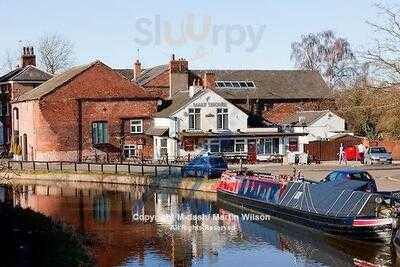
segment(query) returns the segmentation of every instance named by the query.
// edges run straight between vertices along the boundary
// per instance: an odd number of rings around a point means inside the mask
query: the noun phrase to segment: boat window
[[[358,173],[355,173],[351,174],[351,178],[352,180],[356,180],[367,181],[372,180],[372,177],[366,172],[362,172]]]
[[[325,181],[326,179],[327,183],[329,181],[343,181],[350,178],[347,173],[341,172],[334,172],[330,174],[326,177]]]

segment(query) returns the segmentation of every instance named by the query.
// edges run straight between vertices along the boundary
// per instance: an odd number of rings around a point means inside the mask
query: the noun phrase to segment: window
[[[225,87],[225,86],[224,82],[216,82],[217,87],[223,87],[221,88]]]
[[[103,144],[108,143],[108,123],[106,122],[96,122],[92,123],[92,143],[95,144]]]
[[[233,87],[238,88],[240,87],[240,83],[238,82],[232,82]]]
[[[131,133],[143,133],[143,120],[131,120],[130,123],[131,129]]]
[[[250,81],[251,82],[245,82],[247,83],[247,87],[254,88],[255,86],[254,82]]]
[[[254,88],[256,87],[254,82],[252,81],[216,81],[215,83],[216,87],[220,88],[231,89],[243,89]]]
[[[220,144],[221,142],[220,148],[221,146],[221,152],[225,153],[228,152],[234,152],[234,149],[235,145],[234,140],[221,140]]]
[[[243,139],[236,139],[235,142],[235,152],[244,152],[245,150],[245,140]]]
[[[192,108],[190,109],[189,110],[189,130],[200,130],[200,108]]]
[[[228,128],[228,109],[222,108],[218,108],[217,111],[217,129],[222,130],[227,130]]]
[[[290,138],[289,141],[289,151],[294,152],[298,151],[298,138]]]
[[[260,139],[257,146],[257,153],[258,155],[262,155],[279,154],[279,138],[269,138],[265,139]]]
[[[219,140],[211,140],[210,143],[210,152],[213,153],[219,153],[220,151],[220,145]]]
[[[168,145],[167,145],[168,143],[167,138],[163,138],[161,139],[160,140],[160,156],[166,156],[168,153]]]
[[[140,145],[124,145],[124,157],[127,158],[132,158],[140,156]]]

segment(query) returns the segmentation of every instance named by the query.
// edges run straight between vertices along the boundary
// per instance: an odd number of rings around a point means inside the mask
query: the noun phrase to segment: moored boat
[[[334,235],[341,235],[356,239],[379,241],[389,242],[391,238],[392,233],[397,221],[395,217],[396,212],[394,208],[385,202],[382,195],[378,193],[365,192],[366,181],[353,180],[339,181],[332,181],[317,183],[301,180],[294,180],[287,177],[278,177],[271,175],[262,175],[250,173],[232,172],[226,171],[222,176],[217,188],[218,199],[240,206],[246,207],[263,213],[325,232]]]

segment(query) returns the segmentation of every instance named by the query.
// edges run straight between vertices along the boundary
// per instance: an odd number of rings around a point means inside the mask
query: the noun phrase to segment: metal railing
[[[182,176],[182,171],[183,165],[166,163],[167,164],[147,163],[129,163],[122,162],[104,163],[84,162],[62,161],[23,161],[9,160],[7,163],[7,167],[12,170],[29,171],[48,171],[46,172],[55,171],[68,171],[90,173],[115,174],[132,174],[144,176],[146,175],[161,176],[171,175],[178,176]]]

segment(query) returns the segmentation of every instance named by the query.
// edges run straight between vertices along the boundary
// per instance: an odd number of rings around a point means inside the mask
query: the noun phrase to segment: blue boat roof
[[[366,170],[355,168],[342,168],[338,169],[331,172],[339,172],[352,173],[350,174],[357,173],[362,173],[367,172]]]

